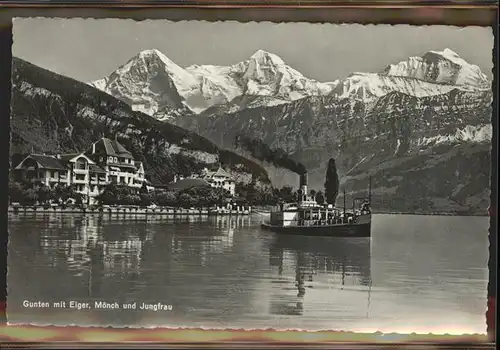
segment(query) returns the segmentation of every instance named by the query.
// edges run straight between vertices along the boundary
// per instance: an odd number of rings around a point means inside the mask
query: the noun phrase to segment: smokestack
[[[302,191],[303,195],[307,195],[308,176],[308,174],[309,173],[305,172],[300,175],[300,190]]]

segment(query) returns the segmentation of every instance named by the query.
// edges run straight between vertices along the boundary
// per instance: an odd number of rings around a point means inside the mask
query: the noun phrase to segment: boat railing
[[[338,216],[334,216],[326,218],[322,217],[309,218],[299,219],[294,218],[292,219],[283,219],[279,221],[279,224],[285,226],[315,226],[338,225],[353,224],[357,222],[358,218],[357,216],[349,215],[340,215]]]

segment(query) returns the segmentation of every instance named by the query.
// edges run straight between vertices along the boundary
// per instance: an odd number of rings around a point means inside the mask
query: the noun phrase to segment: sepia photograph
[[[286,23],[225,21],[33,18],[14,18],[13,27],[8,206],[8,324],[98,326],[149,328],[257,329],[438,334],[486,334],[489,211],[491,186],[493,31],[486,27]]]

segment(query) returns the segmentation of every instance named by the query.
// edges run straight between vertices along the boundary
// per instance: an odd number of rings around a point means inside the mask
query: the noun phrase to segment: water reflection
[[[322,238],[278,235],[260,230],[258,217],[219,217],[187,216],[174,219],[170,216],[109,215],[37,214],[9,215],[8,296],[9,322],[55,322],[61,324],[78,322],[82,325],[204,326],[208,327],[334,329],[361,331],[403,331],[402,325],[423,327],[433,321],[438,331],[484,332],[484,297],[486,289],[487,239],[469,233],[487,231],[488,223],[484,218],[374,216],[372,239]],[[173,305],[173,310],[167,314],[148,311],[110,310],[86,310],[22,309],[23,300],[65,301],[160,302]],[[446,313],[434,312],[445,309]]]
[[[208,217],[199,216],[174,218],[170,216],[142,217],[135,215],[89,216],[52,213],[42,214],[14,215],[9,221],[11,237],[9,259],[11,296],[10,300],[19,299],[14,305],[19,304],[25,298],[35,298],[50,301],[69,300],[96,300],[109,299],[117,302],[166,300],[177,305],[180,311],[224,299],[224,284],[218,284],[216,288],[207,288],[211,281],[217,282],[217,275],[226,275],[219,266],[229,271],[236,264],[224,262],[234,248],[236,231],[248,229],[252,223],[249,217]],[[99,315],[101,320],[113,323],[134,324],[144,316],[137,313],[117,313]],[[19,285],[33,286],[19,294]],[[213,313],[217,313],[220,308],[214,304]]]
[[[203,265],[203,260],[207,253],[221,253],[232,248],[235,230],[250,226],[250,217],[225,217],[185,216],[177,218],[170,216],[123,215],[103,216],[80,216],[60,214],[34,214],[23,216],[17,215],[10,218],[11,229],[15,229],[16,223],[23,223],[36,222],[36,229],[39,239],[37,245],[44,256],[53,256],[51,263],[53,267],[64,262],[69,270],[81,275],[86,270],[97,265],[107,275],[113,272],[136,270],[137,274],[141,272],[141,262],[146,254],[143,247],[150,245],[160,245],[166,247],[172,247],[172,251],[194,256],[201,259],[198,264]],[[161,235],[162,231],[167,231],[168,241]],[[200,226],[206,230],[199,230]]]
[[[334,288],[339,287],[341,291],[347,286],[359,285],[362,289],[371,288],[370,239],[362,238],[332,238],[277,235],[270,246],[269,251],[270,266],[277,267],[278,281],[281,286],[277,288],[270,302],[270,313],[277,315],[302,315],[304,311],[304,302],[307,291],[316,288]],[[287,263],[291,265],[294,271],[294,282],[283,276]],[[324,275],[329,276],[325,284]],[[294,296],[289,292],[295,290]]]

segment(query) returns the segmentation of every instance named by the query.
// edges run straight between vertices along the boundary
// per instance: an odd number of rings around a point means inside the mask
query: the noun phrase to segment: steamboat
[[[277,208],[271,211],[269,221],[262,224],[261,228],[265,230],[269,230],[277,233],[316,236],[347,237],[371,237],[371,221],[372,217],[371,208],[371,177],[367,198],[354,198],[352,201],[352,208],[346,209],[346,197],[344,189],[344,205],[342,209],[329,204],[322,205],[317,203],[315,199],[307,193],[307,173],[300,175],[300,189],[297,203],[283,203]]]

